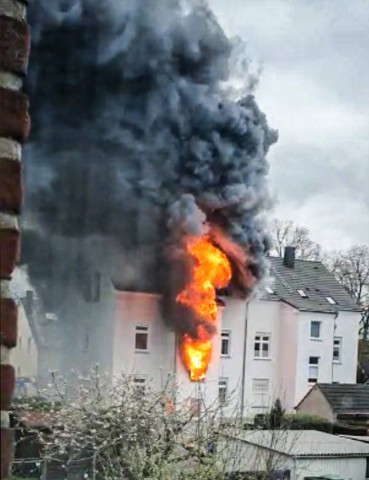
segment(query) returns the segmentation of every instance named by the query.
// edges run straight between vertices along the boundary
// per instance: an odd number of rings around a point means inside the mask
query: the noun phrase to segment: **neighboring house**
[[[335,382],[354,383],[356,379],[357,357],[357,345],[360,315],[355,303],[344,289],[320,262],[294,260],[294,249],[286,248],[285,258],[270,258],[272,283],[259,298],[250,301],[247,308],[242,300],[227,298],[222,317],[222,331],[228,335],[229,350],[222,353],[220,375],[227,382],[229,391],[239,391],[239,385],[243,385],[245,404],[252,413],[259,413],[271,406],[274,399],[279,396],[287,410],[292,411],[297,403],[316,382],[331,383]],[[245,351],[244,381],[241,366]]]
[[[141,386],[150,380],[155,388],[162,388],[171,381],[179,385],[182,399],[190,397],[195,403],[207,398],[211,404],[218,398],[226,417],[242,414],[250,417],[269,408],[276,397],[280,397],[286,409],[290,412],[316,382],[354,383],[356,379],[357,357],[357,344],[360,316],[355,303],[343,288],[320,262],[294,260],[294,249],[286,248],[285,258],[270,258],[272,283],[249,302],[228,296],[222,297],[218,318],[218,334],[214,339],[213,356],[204,382],[200,384],[191,383],[180,359],[175,334],[163,317],[160,294],[125,291],[104,276],[97,273],[91,275],[90,281],[82,281],[79,290],[74,287],[73,294],[65,292],[65,298],[73,298],[73,302],[67,300],[58,314],[56,334],[45,336],[44,352],[55,335],[59,344],[59,360],[55,355],[55,348],[49,348],[51,360],[42,362],[52,368],[56,368],[62,376],[68,376],[76,364],[84,375],[98,362],[102,371],[114,376],[123,372],[134,375],[136,383]],[[44,371],[43,381],[48,377]]]
[[[257,430],[240,432],[236,437],[227,437],[228,448],[237,453],[230,463],[230,469],[241,474],[257,472],[263,473],[280,472],[281,476],[269,477],[293,480],[333,479],[342,480],[364,480],[369,477],[369,445],[364,443],[313,430],[296,431],[290,430],[283,430],[263,431]]]
[[[15,395],[18,396],[29,395],[35,393],[36,389],[36,385],[38,368],[38,347],[22,302],[19,302],[18,309],[18,335],[16,347],[11,351],[10,358],[10,363],[14,366],[16,377],[16,388]]]
[[[16,268],[12,282],[12,294],[18,305],[18,334],[17,345],[11,352],[11,362],[15,369],[16,379],[16,396],[32,395],[37,394],[40,386],[44,387],[50,380],[49,370],[60,368],[61,359],[60,352],[60,333],[57,328],[57,319],[54,314],[45,312],[41,303],[29,281],[26,271],[21,268]]]
[[[309,391],[296,407],[296,411],[300,413],[306,413],[316,415],[325,418],[331,422],[340,422],[352,425],[361,426],[366,426],[369,435],[369,384],[324,384],[318,383]]]

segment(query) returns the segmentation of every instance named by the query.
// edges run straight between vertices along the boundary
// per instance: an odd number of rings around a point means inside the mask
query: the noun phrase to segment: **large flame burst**
[[[228,285],[231,278],[231,266],[225,254],[211,243],[207,236],[198,238],[191,238],[186,241],[186,251],[192,258],[194,262],[190,280],[183,290],[176,297],[177,302],[192,310],[194,316],[206,323],[216,326],[217,316],[216,289],[223,288]],[[197,330],[197,337],[193,338],[187,334],[183,334],[181,340],[181,350],[183,361],[189,372],[191,381],[201,381],[204,377],[211,359],[212,347],[212,334],[203,326],[199,326]]]

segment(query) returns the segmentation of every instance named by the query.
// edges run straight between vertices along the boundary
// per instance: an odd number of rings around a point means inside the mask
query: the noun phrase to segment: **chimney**
[[[286,267],[290,268],[294,268],[295,264],[295,247],[290,246],[286,246],[284,250],[284,255],[283,262]]]

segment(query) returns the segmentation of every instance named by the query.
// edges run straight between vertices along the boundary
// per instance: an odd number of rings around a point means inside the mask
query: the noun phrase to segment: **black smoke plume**
[[[245,63],[234,57],[239,50],[239,42],[228,39],[217,20],[204,2],[173,0],[33,0],[29,7],[29,19],[32,29],[32,51],[27,89],[31,100],[32,134],[25,153],[26,175],[26,195],[24,222],[24,260],[29,266],[31,278],[47,290],[47,297],[57,304],[61,284],[86,273],[95,268],[107,269],[121,287],[148,289],[160,287],[160,269],[155,270],[155,265],[177,222],[184,221],[189,231],[198,229],[198,208],[211,224],[215,225],[250,253],[252,274],[259,279],[265,271],[264,253],[268,237],[261,216],[270,203],[266,182],[268,164],[265,157],[271,144],[277,140],[276,132],[270,129],[252,94],[255,79],[245,70],[243,95],[236,99],[231,94],[233,67]],[[53,282],[60,283],[54,296],[51,291]],[[44,250],[35,247],[41,240]],[[40,260],[45,254],[47,262]]]

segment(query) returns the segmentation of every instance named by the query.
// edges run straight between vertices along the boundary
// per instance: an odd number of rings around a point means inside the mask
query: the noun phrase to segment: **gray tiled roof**
[[[276,294],[269,294],[263,293],[262,299],[273,300],[281,300],[290,304],[300,310],[333,313],[337,311],[358,311],[359,308],[347,292],[321,262],[315,261],[308,261],[296,259],[294,268],[289,268],[284,265],[283,258],[277,257],[269,257],[270,263],[270,274],[274,281],[271,286]],[[302,298],[296,290],[303,289],[309,298]],[[325,297],[331,296],[337,303],[332,306]]]
[[[369,413],[369,384],[332,384],[318,383],[317,386],[323,394],[331,406],[333,411],[339,413],[362,413],[366,412]]]

